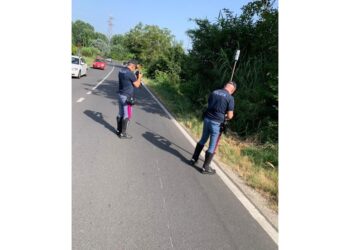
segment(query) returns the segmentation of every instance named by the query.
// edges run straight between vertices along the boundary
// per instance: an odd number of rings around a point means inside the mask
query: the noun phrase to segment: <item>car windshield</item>
[[[79,58],[73,57],[72,58],[72,64],[79,64]]]
[[[100,59],[96,59],[95,62],[102,62],[102,60]]]

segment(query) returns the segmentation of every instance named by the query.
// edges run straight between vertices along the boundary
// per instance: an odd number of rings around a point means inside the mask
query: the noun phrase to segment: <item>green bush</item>
[[[78,48],[74,45],[71,46],[71,51],[72,55],[77,55],[78,51]]]
[[[92,56],[94,57],[98,55],[102,55],[102,52],[98,49],[94,47],[91,47]]]
[[[259,142],[263,143],[267,142],[276,143],[278,139],[278,11],[270,6],[266,7],[261,1],[253,1],[242,7],[242,14],[238,16],[225,8],[218,19],[212,23],[206,19],[194,19],[197,28],[189,30],[188,33],[193,42],[192,48],[181,68],[180,76],[184,80],[181,87],[182,91],[191,99],[196,106],[202,106],[206,104],[208,94],[215,89],[220,88],[230,79],[235,49],[241,49],[241,56],[236,68],[234,79],[238,84],[238,89],[235,95],[235,118],[229,124],[230,128],[243,137],[253,137]]]
[[[81,55],[87,57],[95,57],[96,55],[100,55],[101,53],[97,48],[91,47],[85,47],[81,48]]]
[[[92,57],[93,55],[92,51],[90,47],[85,47],[81,48],[81,55],[87,57]]]

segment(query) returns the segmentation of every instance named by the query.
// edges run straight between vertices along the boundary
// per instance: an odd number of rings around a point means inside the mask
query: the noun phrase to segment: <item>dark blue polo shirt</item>
[[[205,117],[206,117],[214,121],[222,123],[225,119],[225,114],[229,111],[233,111],[234,109],[234,99],[227,90],[223,89],[220,89],[213,91],[210,95],[208,99],[208,107],[206,111]]]
[[[133,81],[134,83],[137,79],[135,75],[130,69],[126,67],[120,70],[118,75],[119,81],[119,92],[121,95],[132,96],[133,96],[134,92],[134,88]]]

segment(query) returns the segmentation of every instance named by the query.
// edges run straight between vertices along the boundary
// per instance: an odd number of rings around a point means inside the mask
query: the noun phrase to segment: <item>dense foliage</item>
[[[80,20],[76,20],[78,21],[72,22],[72,54],[76,54],[80,53],[81,55],[89,57],[93,57],[97,55],[101,55],[103,56],[108,55],[110,51],[108,43],[109,42],[107,36],[101,33],[95,31],[93,26],[87,23]]]
[[[226,9],[222,10],[216,22],[212,23],[205,19],[193,19],[198,27],[187,32],[193,42],[193,47],[188,56],[183,74],[184,82],[182,87],[198,107],[205,105],[206,97],[211,90],[221,87],[230,77],[235,49],[241,49],[241,55],[234,78],[237,82],[239,87],[235,95],[236,105],[236,116],[229,126],[241,136],[255,136],[260,142],[276,142],[278,138],[278,131],[277,127],[278,121],[278,11],[270,6],[268,1],[254,1],[242,7],[242,14],[238,16]]]
[[[148,72],[148,76],[154,78],[158,72],[161,72],[169,74],[178,79],[181,72],[181,68],[182,60],[185,55],[181,44],[175,41],[175,40],[168,29],[162,29],[155,25],[144,25],[139,23],[125,35],[124,46],[138,59],[145,65],[147,66]]]

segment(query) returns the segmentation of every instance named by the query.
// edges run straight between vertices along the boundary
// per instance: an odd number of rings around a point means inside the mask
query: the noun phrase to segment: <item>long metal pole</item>
[[[235,61],[232,72],[230,79],[230,81],[232,81],[234,73],[236,66],[237,61]]]
[[[240,50],[237,50],[235,54],[235,58],[234,58],[235,60],[234,65],[232,71],[231,78],[230,76],[230,81],[232,81],[236,66],[237,62],[239,58],[240,52]],[[220,131],[219,136],[216,143],[214,151],[214,153],[216,153],[220,139],[221,139],[222,131]]]
[[[235,62],[233,67],[231,76],[230,81],[232,81],[234,73],[236,66],[236,64],[239,58],[240,54],[240,50],[236,50],[235,57],[234,58]]]

